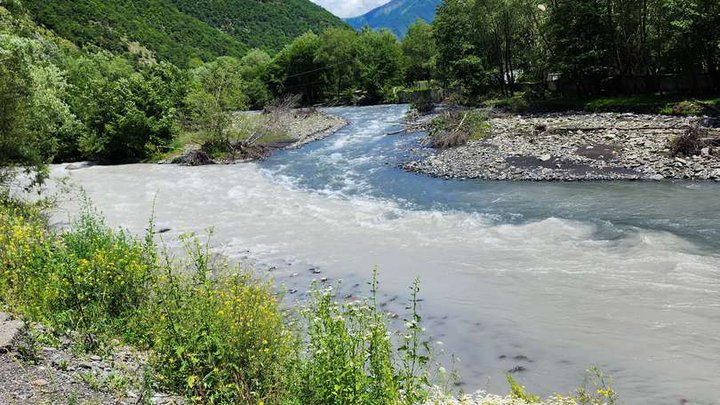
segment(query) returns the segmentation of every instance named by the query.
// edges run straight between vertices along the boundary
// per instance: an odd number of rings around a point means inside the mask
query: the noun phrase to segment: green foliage
[[[195,237],[189,235],[184,238],[187,257],[179,272],[167,261],[151,290],[152,299],[139,315],[138,328],[154,354],[152,364],[162,385],[205,403],[256,403],[286,396],[289,362],[294,359],[295,335],[284,322],[285,314],[281,309],[270,284],[253,279],[248,272],[236,273],[225,264],[211,264],[207,245],[201,245]]]
[[[136,69],[124,59],[106,54],[98,54],[69,60],[69,77],[73,87],[70,103],[86,127],[86,131],[77,138],[77,149],[82,155],[107,163],[123,163],[143,160],[160,148],[167,146],[173,138],[176,128],[175,123],[177,110],[182,104],[185,94],[186,77],[181,71],[172,65],[164,63]],[[76,145],[66,146],[70,151]]]
[[[302,376],[305,404],[393,404],[399,402],[399,388],[394,375],[390,334],[387,329],[385,318],[372,302],[361,301],[340,305],[334,299],[330,291],[315,291],[309,306],[304,313],[309,341],[306,361],[303,368]]]
[[[74,225],[73,230],[57,238],[45,229],[43,219],[36,213],[24,211],[3,205],[1,213],[0,244],[3,248],[0,254],[0,301],[10,305],[15,311],[59,330],[77,330],[83,332],[88,349],[97,349],[99,342],[95,337],[100,334],[107,336],[119,335],[125,332],[125,324],[140,306],[145,298],[152,264],[148,259],[148,247],[122,232],[115,233],[107,229],[94,213],[86,210]]]
[[[304,33],[311,31],[319,32],[331,27],[347,27],[342,21],[321,7],[308,0],[263,1],[259,0],[208,0],[204,1],[188,0],[168,0],[182,11],[199,19],[220,30],[229,34],[251,48],[258,48],[271,52],[277,52],[294,39]]]
[[[275,57],[269,71],[269,80],[276,95],[301,94],[303,104],[312,104],[320,102],[339,103],[374,103],[386,101],[395,97],[393,89],[403,84],[404,61],[399,41],[390,32],[365,30],[360,33],[347,29],[331,28],[318,35],[308,33],[298,38]]]
[[[418,313],[418,282],[412,288],[410,315],[396,345],[385,313],[379,309],[375,300],[377,281],[373,282],[373,299],[343,304],[337,303],[329,290],[315,290],[309,303],[302,309],[282,310],[272,284],[257,279],[249,272],[233,268],[210,255],[209,246],[191,235],[184,236],[185,258],[180,262],[158,255],[151,222],[145,240],[138,240],[124,232],[110,230],[92,209],[86,208],[70,230],[58,235],[47,230],[43,218],[37,209],[4,198],[0,207],[0,303],[27,320],[41,322],[57,333],[78,332],[83,339],[83,350],[100,351],[115,338],[122,337],[125,343],[149,350],[151,368],[143,374],[154,378],[151,384],[183,395],[197,403],[335,404],[385,404],[416,403],[425,399],[428,386],[433,383],[430,371],[430,343],[423,336],[422,319]],[[123,380],[90,381],[100,387],[122,387]]]
[[[248,99],[248,105],[254,109],[261,109],[270,103],[272,97],[266,81],[268,75],[268,71],[273,60],[267,52],[257,49],[253,49],[244,56],[240,61],[240,74],[244,82],[243,87],[243,91]]]
[[[507,374],[506,376],[508,383],[510,387],[510,398],[518,399],[528,404],[538,403],[541,402],[541,398],[538,396],[527,392],[524,386],[520,385],[512,376],[511,374]]]
[[[0,15],[4,27],[10,27],[6,34],[0,30],[0,151],[0,186],[9,179],[11,166],[22,166],[36,174],[35,182],[41,181],[45,173],[44,167],[52,158],[56,147],[55,138],[61,138],[77,130],[79,123],[64,100],[68,90],[68,85],[62,71],[54,64],[58,50],[54,43],[44,39],[28,38],[15,34],[26,29],[22,21],[9,18],[6,9],[0,7]]]
[[[428,391],[434,380],[429,371],[432,364],[430,342],[425,338],[422,318],[418,311],[419,283],[417,279],[412,288],[408,309],[409,319],[405,319],[405,329],[396,333],[398,337],[388,329],[389,321],[386,314],[379,309],[376,299],[378,284],[376,272],[372,284],[371,298],[340,304],[335,299],[332,289],[316,289],[312,292],[310,302],[302,312],[308,341],[302,360],[299,397],[307,404],[410,404],[421,403],[427,399]]]
[[[193,80],[187,100],[188,116],[193,129],[210,134],[212,140],[218,143],[225,143],[228,139],[228,132],[232,119],[232,111],[244,109],[248,101],[244,91],[246,83],[243,79],[241,62],[234,58],[222,57],[211,63],[206,64],[193,71]]]
[[[23,0],[24,4],[38,23],[42,24],[82,47],[97,47],[118,54],[128,53],[143,56],[134,49],[133,43],[150,50],[155,58],[184,66],[193,58],[207,60],[223,55],[241,56],[247,49],[246,45],[232,37],[180,11],[169,0],[122,0],[112,1],[90,0],[61,0],[55,1],[33,0]]]
[[[499,92],[503,97],[512,97],[519,81],[529,82],[544,90],[550,74],[558,78],[563,91],[576,93],[582,97],[597,97],[604,92],[632,94],[660,92],[662,82],[668,75],[687,81],[683,86],[695,93],[720,87],[720,34],[713,27],[720,23],[720,2],[709,0],[660,0],[638,1],[606,0],[561,0],[550,2],[535,0],[446,0],[439,8],[433,27],[439,54],[438,63],[439,73],[445,84],[463,95],[476,98]],[[537,98],[545,96],[541,89]]]
[[[405,60],[405,79],[408,83],[431,80],[436,76],[436,66],[438,54],[437,48],[431,26],[423,20],[419,20],[410,26],[407,34],[402,42],[402,49]]]

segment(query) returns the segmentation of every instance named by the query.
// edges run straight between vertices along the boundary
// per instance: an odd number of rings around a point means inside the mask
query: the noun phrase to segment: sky
[[[320,5],[332,12],[334,14],[342,18],[353,17],[363,14],[375,8],[388,2],[390,0],[310,0]]]

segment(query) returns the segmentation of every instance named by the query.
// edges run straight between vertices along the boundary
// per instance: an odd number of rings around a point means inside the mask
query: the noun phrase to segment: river
[[[84,188],[111,225],[142,233],[154,208],[158,226],[172,229],[165,236],[171,245],[179,233],[214,228],[214,246],[229,257],[254,260],[291,291],[290,298],[300,300],[315,267],[332,283],[342,279],[346,289],[364,289],[374,267],[379,269],[382,292],[390,310],[400,310],[415,276],[420,278],[428,332],[462,360],[458,365],[466,390],[484,389],[501,394],[508,390],[503,373],[521,365],[525,370],[515,376],[534,393],[569,392],[582,383],[585,370],[596,365],[611,374],[623,402],[630,404],[720,403],[720,184],[667,182],[525,183],[440,180],[406,172],[398,168],[421,135],[385,136],[400,127],[405,105],[329,109],[352,123],[331,137],[297,150],[280,152],[264,162],[227,166],[186,167],[159,165],[98,166],[69,171],[62,166],[53,166],[54,178],[66,177]],[[64,222],[77,205],[66,201],[54,218]]]

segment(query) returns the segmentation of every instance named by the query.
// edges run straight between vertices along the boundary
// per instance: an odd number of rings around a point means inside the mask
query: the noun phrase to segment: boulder
[[[9,314],[4,313],[0,313],[0,353],[7,352],[15,340],[25,328],[25,322],[18,320],[10,320]]]

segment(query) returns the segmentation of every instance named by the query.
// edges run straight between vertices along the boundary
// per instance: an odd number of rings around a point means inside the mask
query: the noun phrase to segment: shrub
[[[201,246],[194,237],[186,237],[185,242],[188,259],[181,272],[177,272],[167,262],[163,274],[151,290],[152,298],[147,307],[143,309],[138,329],[144,331],[146,342],[152,353],[151,359],[161,384],[204,403],[277,403],[285,394],[286,371],[294,352],[295,336],[285,323],[286,318],[269,282],[255,280],[249,272],[240,271],[228,276],[230,269],[225,265],[211,266],[207,246]]]
[[[429,130],[430,142],[432,146],[437,149],[447,149],[465,145],[472,140],[479,140],[487,136],[489,132],[489,126],[487,122],[487,115],[483,112],[479,110],[470,110],[468,111],[446,112],[435,118],[431,122]]]
[[[308,344],[302,361],[302,388],[298,396],[306,404],[412,404],[424,401],[427,397],[431,379],[427,369],[431,359],[431,349],[429,341],[425,339],[420,315],[417,310],[419,283],[414,283],[409,307],[410,318],[405,320],[406,329],[395,338],[388,328],[389,321],[386,315],[378,309],[376,299],[378,281],[375,274],[372,285],[372,298],[341,304],[334,299],[333,289],[314,290],[310,303],[303,310]]]
[[[430,112],[435,108],[432,92],[432,90],[428,89],[418,90],[410,91],[408,95],[411,103],[411,108],[421,114],[425,114]]]
[[[692,126],[686,130],[683,134],[678,136],[671,140],[670,145],[670,150],[671,156],[692,156],[700,154],[702,149],[709,145],[709,133],[707,129],[697,126]]]
[[[14,310],[30,318],[62,331],[75,330],[82,332],[89,349],[97,349],[100,342],[96,336],[114,337],[126,331],[124,326],[143,302],[153,267],[152,259],[147,255],[148,247],[123,232],[113,232],[107,229],[99,218],[91,210],[85,210],[71,230],[58,239],[46,230],[42,217],[19,215],[17,209],[3,207],[0,239],[2,262],[0,268],[0,283],[4,292],[2,299],[10,304]]]

